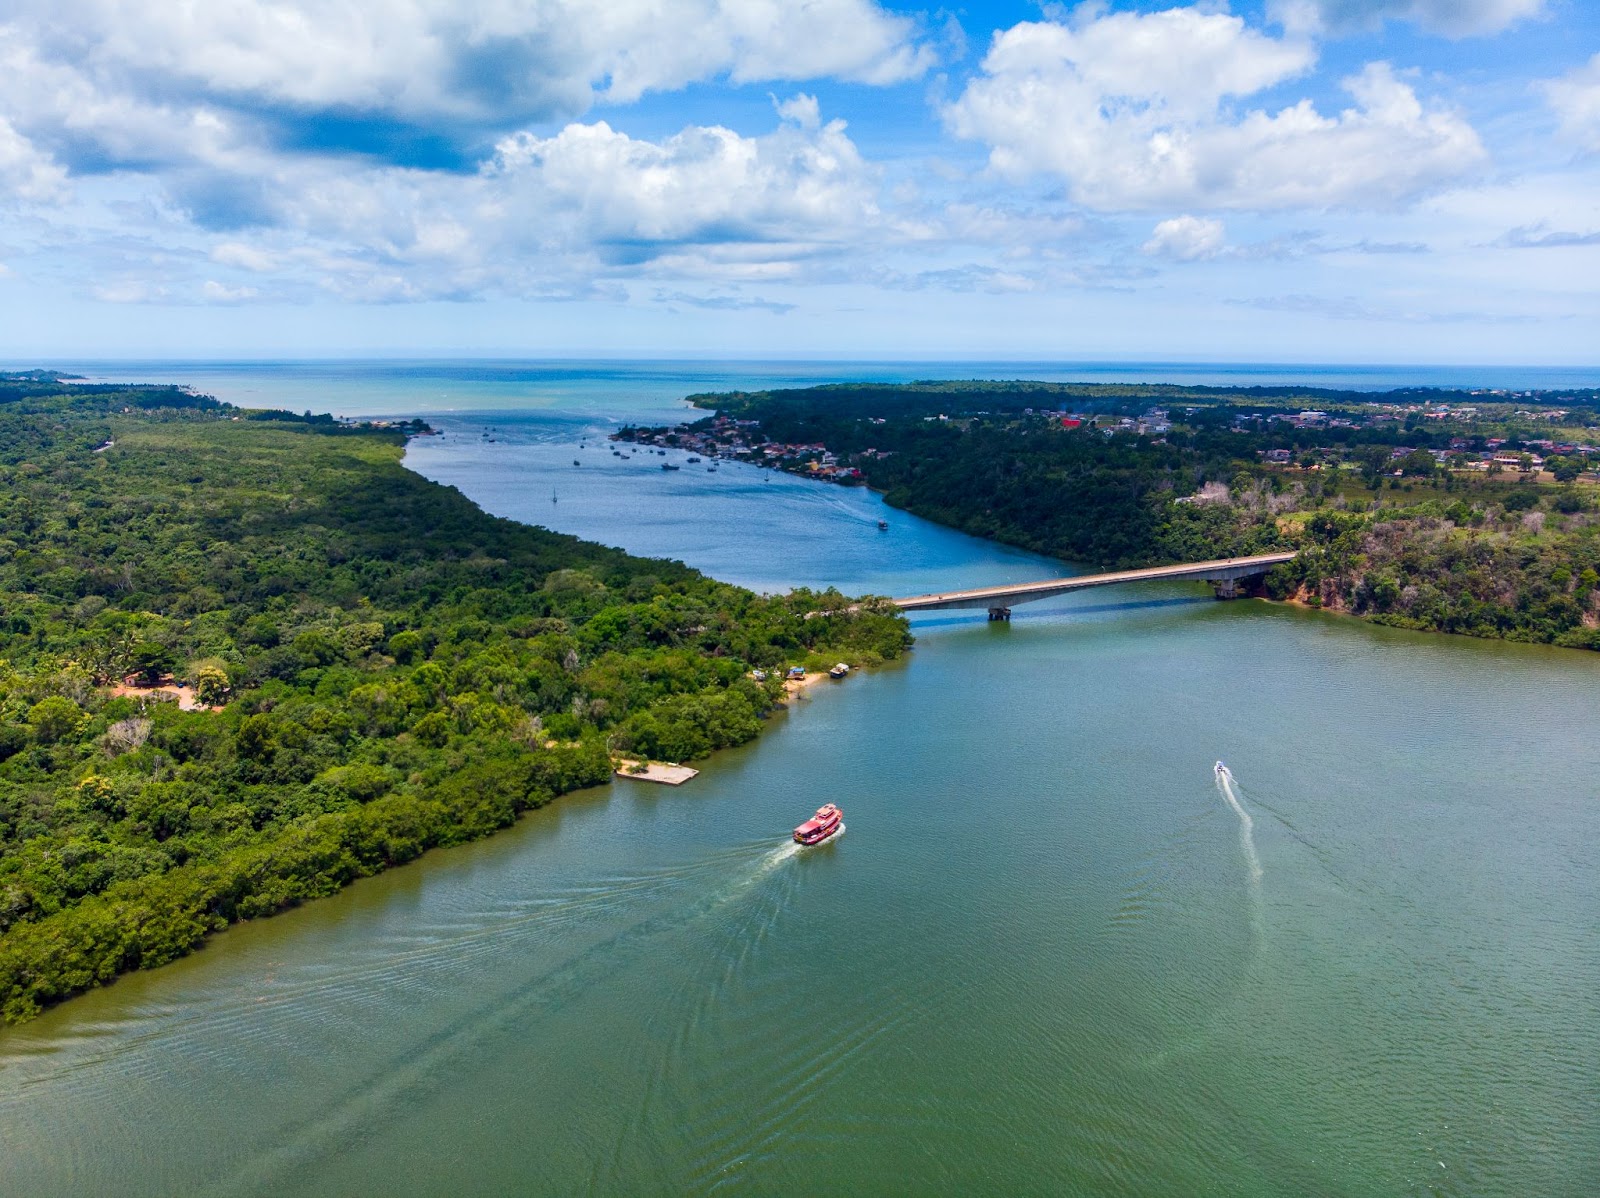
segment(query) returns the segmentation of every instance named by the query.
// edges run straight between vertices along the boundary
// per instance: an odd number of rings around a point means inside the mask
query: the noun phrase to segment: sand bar
[[[653,782],[676,786],[684,783],[696,776],[699,771],[690,767],[670,763],[646,762],[642,771],[637,769],[640,762],[625,759],[618,762],[615,772],[616,776],[629,779]]]

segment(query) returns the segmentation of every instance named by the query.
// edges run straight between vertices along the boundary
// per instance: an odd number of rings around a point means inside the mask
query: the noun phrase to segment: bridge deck
[[[1251,556],[1039,581],[1035,582],[922,595],[892,599],[895,606],[907,611],[964,608],[999,608],[1042,599],[1082,589],[1132,582],[1191,579],[1218,581],[1241,578],[1264,573],[1273,566],[1294,559],[1295,552],[1286,551]]]

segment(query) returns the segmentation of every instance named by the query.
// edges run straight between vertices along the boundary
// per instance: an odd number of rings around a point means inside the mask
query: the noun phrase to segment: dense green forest
[[[617,752],[683,761],[754,737],[782,693],[778,681],[753,679],[752,669],[806,661],[869,664],[900,654],[911,642],[904,619],[877,602],[854,606],[833,593],[760,597],[666,560],[647,560],[484,514],[457,491],[430,483],[400,467],[405,431],[351,426],[306,414],[241,411],[177,388],[87,386],[36,375],[0,379],[0,1012],[12,1022],[129,969],[159,965],[196,948],[211,931],[321,895],[435,847],[486,835],[567,790],[607,782]],[[192,710],[151,693],[111,693],[161,683],[190,687]]]
[[[761,443],[824,445],[894,505],[947,525],[1067,560],[1111,569],[1295,548],[1300,556],[1265,579],[1267,594],[1412,628],[1600,649],[1600,520],[1593,484],[1574,481],[1590,462],[1552,457],[1555,482],[1453,469],[1434,458],[1451,446],[1481,449],[1495,433],[1514,449],[1546,431],[1516,418],[1517,402],[1492,405],[1480,393],[1430,390],[1372,394],[1309,389],[938,382],[905,386],[854,385],[692,397],[727,420],[757,421],[758,429],[732,431]],[[1137,414],[1157,399],[1167,406],[1172,422],[1158,437],[1125,430],[1116,423],[1063,428],[1059,412]],[[1560,404],[1563,424],[1579,429],[1595,425],[1600,392],[1571,391],[1522,397],[1518,403]],[[1315,403],[1353,417],[1351,426],[1302,428],[1271,418]],[[1468,402],[1481,408],[1471,425],[1412,412],[1364,423],[1373,412]],[[686,428],[719,436],[711,418]]]

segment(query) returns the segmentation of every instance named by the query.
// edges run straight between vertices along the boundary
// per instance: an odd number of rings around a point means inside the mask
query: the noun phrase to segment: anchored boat
[[[802,845],[815,845],[827,839],[843,829],[842,813],[838,807],[830,803],[818,809],[814,816],[795,828],[793,835],[795,841]]]

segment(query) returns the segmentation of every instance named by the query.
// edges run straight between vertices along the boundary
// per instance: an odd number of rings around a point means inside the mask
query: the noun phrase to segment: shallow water
[[[19,1194],[848,1192],[1586,1195],[1600,1191],[1600,837],[1598,656],[1405,633],[1257,603],[1216,604],[1203,587],[1174,584],[1092,592],[1019,608],[1010,626],[962,612],[925,617],[908,661],[816,689],[754,745],[720,755],[681,790],[625,782],[563,800],[487,842],[446,851],[285,916],[225,933],[195,957],[81,998],[0,1037],[0,1191]],[[1058,567],[895,514],[880,534],[874,496],[725,468],[707,478],[574,448],[597,421],[455,414],[442,440],[416,442],[410,462],[498,511],[675,558],[756,586],[802,583],[886,592],[1045,575]],[[786,830],[827,799],[846,809],[848,835],[801,852]]]

